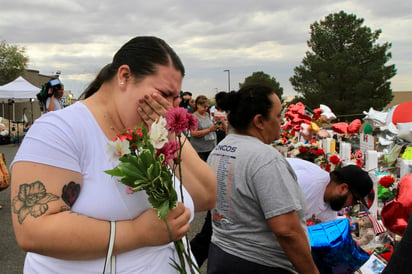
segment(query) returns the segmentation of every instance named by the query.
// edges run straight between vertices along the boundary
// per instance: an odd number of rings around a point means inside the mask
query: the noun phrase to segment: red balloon
[[[361,125],[361,121],[360,119],[356,119],[352,121],[348,127],[348,132],[351,133],[358,133],[359,130]]]
[[[396,125],[398,123],[405,123],[412,122],[412,99],[411,101],[405,102],[398,105],[394,108],[392,116],[392,123]]]
[[[340,123],[336,123],[332,125],[332,129],[334,132],[343,134],[347,134],[348,124],[345,122],[338,122]]]
[[[381,213],[382,221],[385,227],[389,230],[397,234],[402,236],[405,230],[408,223],[409,215],[412,211],[412,174],[408,174],[401,178],[398,184],[397,189],[396,197],[382,208]]]

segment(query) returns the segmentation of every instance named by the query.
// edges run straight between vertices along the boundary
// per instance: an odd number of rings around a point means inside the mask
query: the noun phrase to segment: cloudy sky
[[[329,14],[343,10],[365,20],[364,24],[373,30],[381,29],[382,33],[378,43],[392,42],[392,58],[390,62],[396,65],[397,74],[392,80],[392,91],[412,91],[412,1],[398,0],[353,0],[348,1],[332,0],[218,0],[201,1],[195,0],[154,0],[150,1],[130,0],[111,1],[102,0],[1,0],[0,17],[0,39],[10,44],[24,47],[30,59],[28,68],[38,70],[47,76],[61,70],[61,78],[66,88],[79,95],[100,69],[104,65],[110,62],[113,55],[119,47],[134,36],[145,35],[153,35],[164,39],[174,48],[184,62],[187,72],[182,86],[183,91],[192,91],[194,95],[205,94],[210,95],[218,91],[228,89],[228,79],[230,74],[230,89],[238,89],[238,84],[255,71],[263,71],[276,78],[284,89],[284,95],[295,95],[289,79],[293,74],[293,69],[300,64],[308,48],[306,42],[309,38],[309,26],[316,21],[322,20]]]

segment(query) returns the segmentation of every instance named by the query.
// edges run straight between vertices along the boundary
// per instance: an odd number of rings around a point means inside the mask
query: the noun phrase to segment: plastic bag
[[[9,187],[10,182],[10,178],[9,171],[5,162],[4,154],[2,152],[0,155],[0,191],[1,191]]]

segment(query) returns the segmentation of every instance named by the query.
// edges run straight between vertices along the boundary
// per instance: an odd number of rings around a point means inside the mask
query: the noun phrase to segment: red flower
[[[387,252],[380,254],[385,260],[389,261],[393,252],[392,250],[391,252]]]
[[[395,178],[394,177],[390,175],[385,175],[387,176],[382,177],[379,181],[378,183],[383,187],[387,188],[392,185],[395,181]]]
[[[358,149],[355,154],[354,157],[357,158],[363,158],[363,154],[361,150]]]
[[[163,146],[161,149],[158,149],[156,154],[156,158],[161,154],[162,154],[166,157],[165,158],[162,164],[165,164],[170,160],[176,161],[177,159],[176,153],[179,149],[179,144],[174,140],[173,140],[163,145],[165,146]]]
[[[361,168],[362,168],[364,160],[363,162],[363,159],[359,158],[360,159],[356,159],[356,165],[360,167]]]
[[[319,165],[321,166],[320,167],[325,170],[325,171],[330,172],[330,169],[331,167],[329,163],[323,163]]]
[[[337,165],[340,161],[339,157],[337,155],[334,155],[330,156],[329,160],[332,164]]]
[[[131,141],[137,138],[138,137],[142,137],[143,135],[143,134],[140,129],[127,129],[126,131],[122,133],[117,135],[115,139],[115,142],[118,138],[119,139],[122,141],[126,140]]]
[[[309,150],[305,147],[300,147],[299,150],[300,153],[307,153],[308,151]]]
[[[325,153],[323,149],[321,148],[320,148],[316,150],[315,154],[318,156],[320,156],[324,154]]]
[[[310,226],[315,224],[314,221],[313,221],[309,219],[309,220],[306,221],[307,226]]]
[[[316,150],[317,151],[315,148],[311,148],[310,150],[309,148],[309,153],[316,154]]]

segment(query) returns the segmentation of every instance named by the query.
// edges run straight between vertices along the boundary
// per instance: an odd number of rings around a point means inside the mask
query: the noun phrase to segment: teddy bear
[[[364,216],[359,219],[359,236],[353,235],[352,235],[354,240],[361,246],[364,246],[371,242],[375,237],[375,235],[372,222],[368,216]]]

